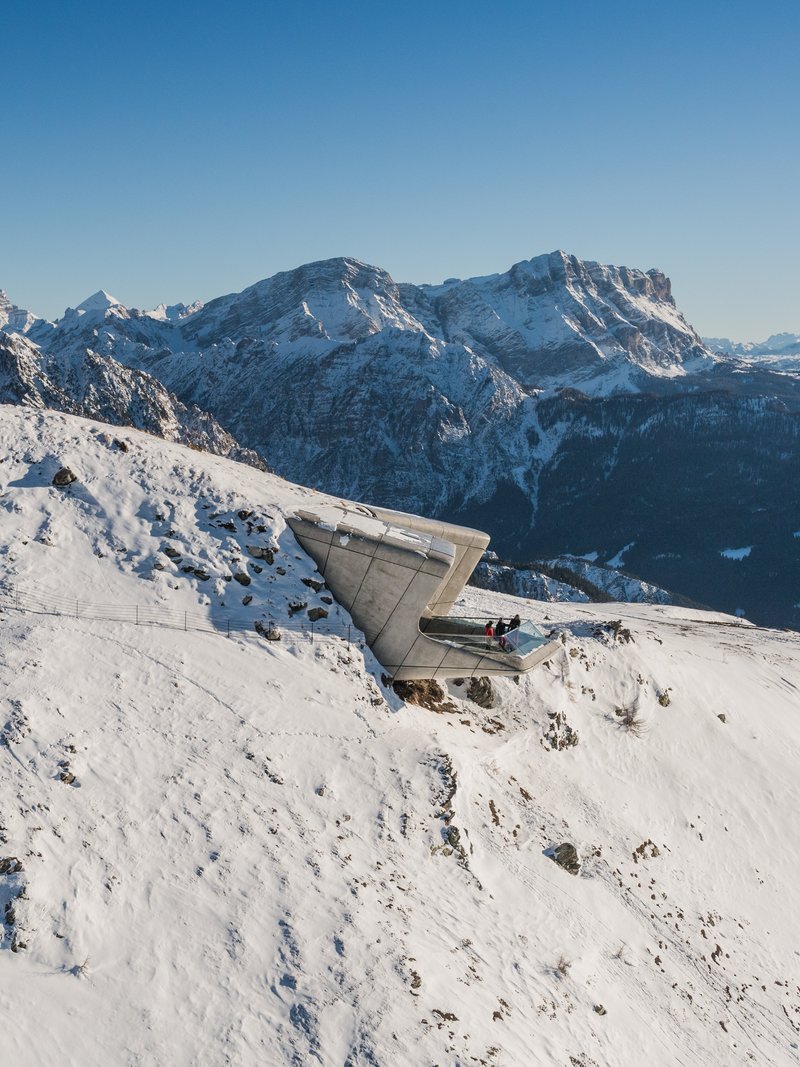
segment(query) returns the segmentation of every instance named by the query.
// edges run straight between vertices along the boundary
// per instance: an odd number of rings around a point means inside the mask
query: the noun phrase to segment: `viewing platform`
[[[302,547],[311,555],[335,598],[352,616],[380,663],[394,680],[440,679],[488,675],[514,675],[526,672],[551,657],[561,645],[548,639],[531,621],[525,621],[498,640],[483,633],[490,617],[465,618],[449,614],[489,542],[489,536],[480,531],[418,516],[347,502],[322,501],[300,509],[287,520]]]

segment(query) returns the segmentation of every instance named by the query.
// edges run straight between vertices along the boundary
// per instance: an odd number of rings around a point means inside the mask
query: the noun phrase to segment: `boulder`
[[[276,628],[272,622],[266,623],[256,619],[254,626],[255,631],[261,636],[270,641],[281,641],[281,632]]]
[[[467,693],[469,699],[484,709],[490,709],[495,707],[496,701],[494,690],[490,679],[485,677],[470,677]]]
[[[573,844],[565,842],[556,846],[548,853],[553,860],[564,869],[573,875],[577,875],[580,869],[580,863],[577,851]]]
[[[62,467],[55,474],[52,481],[53,486],[63,488],[68,486],[75,482],[77,478],[73,471],[68,467]]]
[[[328,612],[323,608],[319,607],[315,607],[308,610],[308,617],[311,622],[315,622],[328,617]]]
[[[392,682],[388,676],[382,674],[381,679],[384,685],[392,684],[395,693],[405,702],[426,708],[439,714],[446,713],[456,713],[459,709],[453,701],[447,699],[446,694],[439,682],[432,680],[417,680]]]
[[[249,575],[243,572],[238,572],[233,575],[233,579],[243,586],[247,586],[251,583],[251,579]]]
[[[250,556],[256,559],[264,560],[269,565],[274,564],[274,549],[269,547],[259,546],[247,545],[246,550]]]

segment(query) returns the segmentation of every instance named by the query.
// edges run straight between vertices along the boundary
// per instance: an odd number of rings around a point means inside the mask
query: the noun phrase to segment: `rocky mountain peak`
[[[75,310],[79,312],[92,312],[99,311],[103,312],[113,307],[123,306],[119,300],[104,290],[101,289],[96,292],[79,304]]]
[[[8,296],[5,290],[0,290],[0,331],[23,333],[30,329],[32,325],[38,321],[36,316],[29,311],[14,304]]]

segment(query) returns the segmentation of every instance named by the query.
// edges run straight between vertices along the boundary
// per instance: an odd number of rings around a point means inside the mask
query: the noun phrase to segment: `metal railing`
[[[363,633],[351,622],[340,621],[336,614],[313,622],[298,612],[280,620],[263,614],[247,619],[223,609],[211,607],[204,613],[160,606],[116,603],[98,603],[21,586],[0,579],[0,610],[31,614],[166,628],[209,633],[225,636],[237,635],[268,639],[270,631],[287,632],[307,637],[312,643],[317,639],[337,639],[363,648],[366,643]],[[547,638],[536,626],[527,620],[505,635],[506,647],[499,646],[496,638],[488,639],[481,632],[486,621],[472,617],[448,616],[420,620],[422,632],[433,638],[467,647],[473,643],[476,651],[490,651],[496,656],[507,655],[524,656],[547,642]]]
[[[341,621],[334,617],[312,621],[298,613],[280,620],[264,615],[246,619],[213,607],[206,613],[148,605],[114,603],[110,604],[98,603],[37,590],[0,581],[0,610],[85,620],[104,621],[211,633],[224,636],[239,635],[265,638],[269,631],[287,631],[308,637],[312,642],[317,638],[337,638],[352,644],[363,644],[363,634],[351,623]]]
[[[486,636],[485,632],[486,622],[485,618],[455,616],[433,617],[421,620],[421,630],[426,636],[477,651],[489,650],[495,653],[511,654],[523,657],[548,643],[548,639],[540,629],[529,620],[522,621],[518,626],[506,631],[501,635]]]

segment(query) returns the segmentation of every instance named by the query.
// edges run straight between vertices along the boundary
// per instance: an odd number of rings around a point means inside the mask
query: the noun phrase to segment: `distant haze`
[[[144,0],[133,8],[95,3],[68,6],[46,2],[12,6],[3,18],[7,48],[0,79],[6,118],[6,158],[0,183],[3,224],[0,245],[0,285],[16,303],[51,319],[103,287],[129,306],[208,299],[305,262],[346,255],[386,267],[397,281],[428,282],[505,270],[513,263],[560,247],[583,258],[644,269],[655,266],[671,276],[676,303],[701,334],[749,341],[800,327],[797,304],[800,221],[796,195],[798,88],[795,47],[800,31],[800,8],[785,3],[644,5],[623,0],[608,7],[579,0],[567,7],[510,1],[502,5],[329,3],[220,5],[180,0],[166,7]]]

